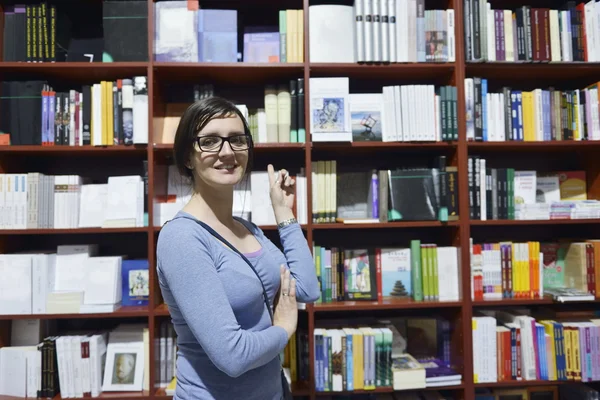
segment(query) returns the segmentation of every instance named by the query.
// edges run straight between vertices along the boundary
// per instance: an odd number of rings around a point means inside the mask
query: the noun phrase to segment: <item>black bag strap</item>
[[[241,257],[250,267],[253,271],[257,277],[262,287],[264,303],[268,310],[272,324],[274,321],[273,310],[272,310],[268,296],[263,282],[258,273],[250,261],[236,248],[228,241],[224,238],[211,227],[205,223],[196,219],[189,218],[184,216],[185,217],[179,217],[173,218],[186,218],[194,221],[201,225],[202,227],[210,233],[217,239],[227,246],[233,251]]]

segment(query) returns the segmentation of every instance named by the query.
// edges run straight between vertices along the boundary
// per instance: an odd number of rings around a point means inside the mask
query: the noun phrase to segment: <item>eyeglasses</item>
[[[220,152],[225,142],[228,142],[230,146],[233,151],[243,151],[249,149],[251,141],[251,136],[245,134],[227,137],[215,136],[198,136],[195,140],[201,150],[207,152]]]

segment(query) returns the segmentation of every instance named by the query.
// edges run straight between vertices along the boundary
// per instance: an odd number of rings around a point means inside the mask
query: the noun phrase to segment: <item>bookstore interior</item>
[[[233,215],[251,222],[282,252],[281,226],[275,218],[270,196],[269,165],[286,170],[295,183],[292,210],[311,254],[320,294],[315,302],[297,303],[298,325],[278,357],[294,400],[589,400],[600,398],[600,0],[0,0],[0,400],[90,398],[141,400],[177,398],[178,336],[162,293],[157,270],[157,247],[160,231],[192,198],[193,182],[177,170],[174,143],[179,122],[189,105],[217,96],[231,101],[247,122],[254,162],[233,190]]]

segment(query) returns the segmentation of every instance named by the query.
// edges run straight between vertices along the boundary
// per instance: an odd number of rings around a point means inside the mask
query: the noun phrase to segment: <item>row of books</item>
[[[52,398],[59,394],[61,398],[97,397],[104,392],[141,391],[144,387],[147,391],[149,376],[149,331],[145,324],[122,324],[113,329],[76,331],[63,335],[44,336],[38,341],[31,332],[22,332],[25,329],[33,329],[30,325],[22,326],[21,336],[14,336],[11,345],[0,348],[0,395],[24,398]]]
[[[270,84],[265,87],[264,94],[264,102],[258,107],[240,103],[236,105],[247,121],[254,143],[304,143],[306,139],[305,118],[304,78],[290,79],[287,84]],[[165,107],[165,116],[156,116],[154,124],[156,143],[167,144],[172,144],[182,115],[189,106],[190,103],[168,102]],[[194,101],[205,99],[216,95],[214,85],[204,84],[194,86]]]
[[[392,361],[392,331],[387,328],[376,328],[365,327],[361,328],[329,329],[316,328],[313,333],[315,344],[315,385],[317,391],[332,391],[373,390],[377,387],[389,387],[393,385]],[[330,369],[330,357],[334,359],[341,358],[341,362],[333,362]]]
[[[325,141],[377,141],[392,142],[449,141],[458,139],[457,95],[455,86],[408,85],[383,86],[381,93],[350,93],[350,79],[346,77],[320,77],[310,79],[310,121],[312,140],[316,142]]]
[[[89,8],[77,3],[73,5],[53,4],[46,2],[35,2],[11,4],[4,7],[3,44],[3,61],[14,62],[113,62],[148,61],[148,6],[142,1],[116,1],[108,0]]]
[[[477,388],[475,392],[475,400],[525,400],[529,399],[552,400],[596,400],[600,398],[600,392],[590,386],[579,383],[550,387],[536,387],[490,388]]]
[[[304,11],[300,9],[279,10],[277,26],[245,26],[243,34],[243,49],[238,49],[238,11],[226,9],[209,9],[199,8],[197,0],[195,6],[189,6],[195,2],[182,1],[154,2],[155,27],[153,52],[155,60],[173,62],[229,62],[300,63],[304,62]],[[172,26],[168,23],[173,20],[178,20],[177,24]],[[243,53],[242,59],[238,57]]]
[[[120,307],[137,306],[144,306],[148,304],[149,288],[148,259],[129,259],[125,256],[98,256],[98,245],[59,245],[55,252],[36,250],[25,253],[0,255],[0,273],[11,278],[3,280],[0,296],[0,315],[15,315],[77,313],[90,313],[113,312]]]
[[[313,246],[313,256],[322,294],[317,303],[329,303],[335,301],[381,301],[385,299],[412,299],[416,301],[459,301],[459,264],[458,249],[454,247],[445,247],[416,240],[412,240],[409,248],[383,248],[349,249],[335,247]]]
[[[600,140],[600,122],[598,94],[598,82],[581,89],[559,90],[552,87],[545,89],[537,88],[530,91],[516,90],[507,86],[503,87],[501,92],[491,92],[488,88],[488,81],[485,77],[465,78],[465,93],[467,140],[492,142],[503,141],[542,141],[565,140]]]
[[[596,240],[570,242],[565,241],[555,242],[515,242],[511,241],[475,244],[471,242],[471,259],[472,299],[477,300],[497,300],[510,298],[531,299],[541,299],[548,294],[561,301],[584,300],[594,300],[600,293],[599,282],[596,277],[600,262],[596,262],[600,254],[600,241]]]
[[[146,76],[136,76],[130,79],[121,79],[80,86],[76,89],[64,90],[56,90],[46,81],[6,81],[2,82],[0,137],[2,143],[14,145],[42,145],[46,146],[63,145],[73,146],[90,145],[96,146],[142,144],[148,144],[148,90]]]
[[[385,387],[396,390],[406,390],[437,386],[460,385],[462,378],[451,366],[451,352],[450,343],[451,327],[448,321],[442,318],[395,318],[382,320],[372,317],[365,317],[354,326],[344,324],[340,325],[339,321],[324,322],[313,331],[315,347],[314,360],[314,375],[316,390],[320,392],[333,392],[362,390],[369,391]]]
[[[338,166],[338,160],[321,160],[312,162],[312,223],[330,223],[334,222],[351,223],[370,223],[394,221],[431,221],[438,220],[445,221],[458,219],[458,207],[457,168],[447,165],[446,156],[435,157],[434,167],[411,168],[387,170],[367,170],[344,165]]]
[[[494,168],[488,167],[486,158],[478,156],[468,156],[468,181],[470,213],[470,218],[474,220],[539,220],[562,219],[587,219],[600,217],[600,202],[588,198],[587,193],[586,172],[581,170],[577,171],[559,171],[540,174],[533,170],[516,170],[512,168]]]
[[[572,61],[595,62],[600,59],[600,42],[597,38],[600,33],[600,27],[597,22],[600,9],[595,1],[566,1],[560,9],[533,7],[525,5],[513,9],[493,9],[487,0],[464,0],[465,56],[467,61],[491,61],[568,62]]]
[[[452,86],[416,85],[384,86],[381,93],[353,93],[349,94],[352,142],[374,141],[393,142],[453,141],[458,139],[457,96],[456,87]]]
[[[482,311],[472,318],[473,336],[474,383],[480,383],[528,380],[591,382],[600,380],[600,365],[597,360],[600,355],[600,320],[593,318],[576,318],[565,321],[533,316],[520,311],[491,311]]]
[[[494,220],[498,219],[521,220],[567,219],[598,218],[600,214],[600,204],[594,200],[588,200],[587,194],[586,171],[562,171],[540,174],[536,171],[523,171],[512,168],[491,168],[487,166],[487,160],[480,156],[469,156],[468,161],[469,177],[469,204],[470,218],[478,220]]]
[[[367,63],[435,62],[455,62],[455,18],[453,9],[445,9],[425,10],[425,0],[356,0],[353,5],[323,4],[309,6],[309,23],[310,57],[311,62],[343,63]]]
[[[106,184],[91,183],[89,178],[76,175],[47,175],[37,172],[22,174],[0,174],[0,229],[68,229],[90,227],[116,228],[121,227],[141,227],[146,226],[144,207],[145,201],[145,181],[140,175],[118,176],[109,176]]]
[[[306,142],[305,121],[304,86],[304,78],[290,80],[289,84],[269,85],[265,88],[264,107],[257,109],[250,109],[245,105],[238,105],[248,122],[253,138],[254,143],[302,143]]]

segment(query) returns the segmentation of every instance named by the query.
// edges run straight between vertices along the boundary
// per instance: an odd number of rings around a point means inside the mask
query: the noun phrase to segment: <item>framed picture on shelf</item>
[[[144,368],[144,351],[143,346],[137,346],[136,343],[115,343],[108,346],[103,382],[103,391],[141,391],[143,386]]]

